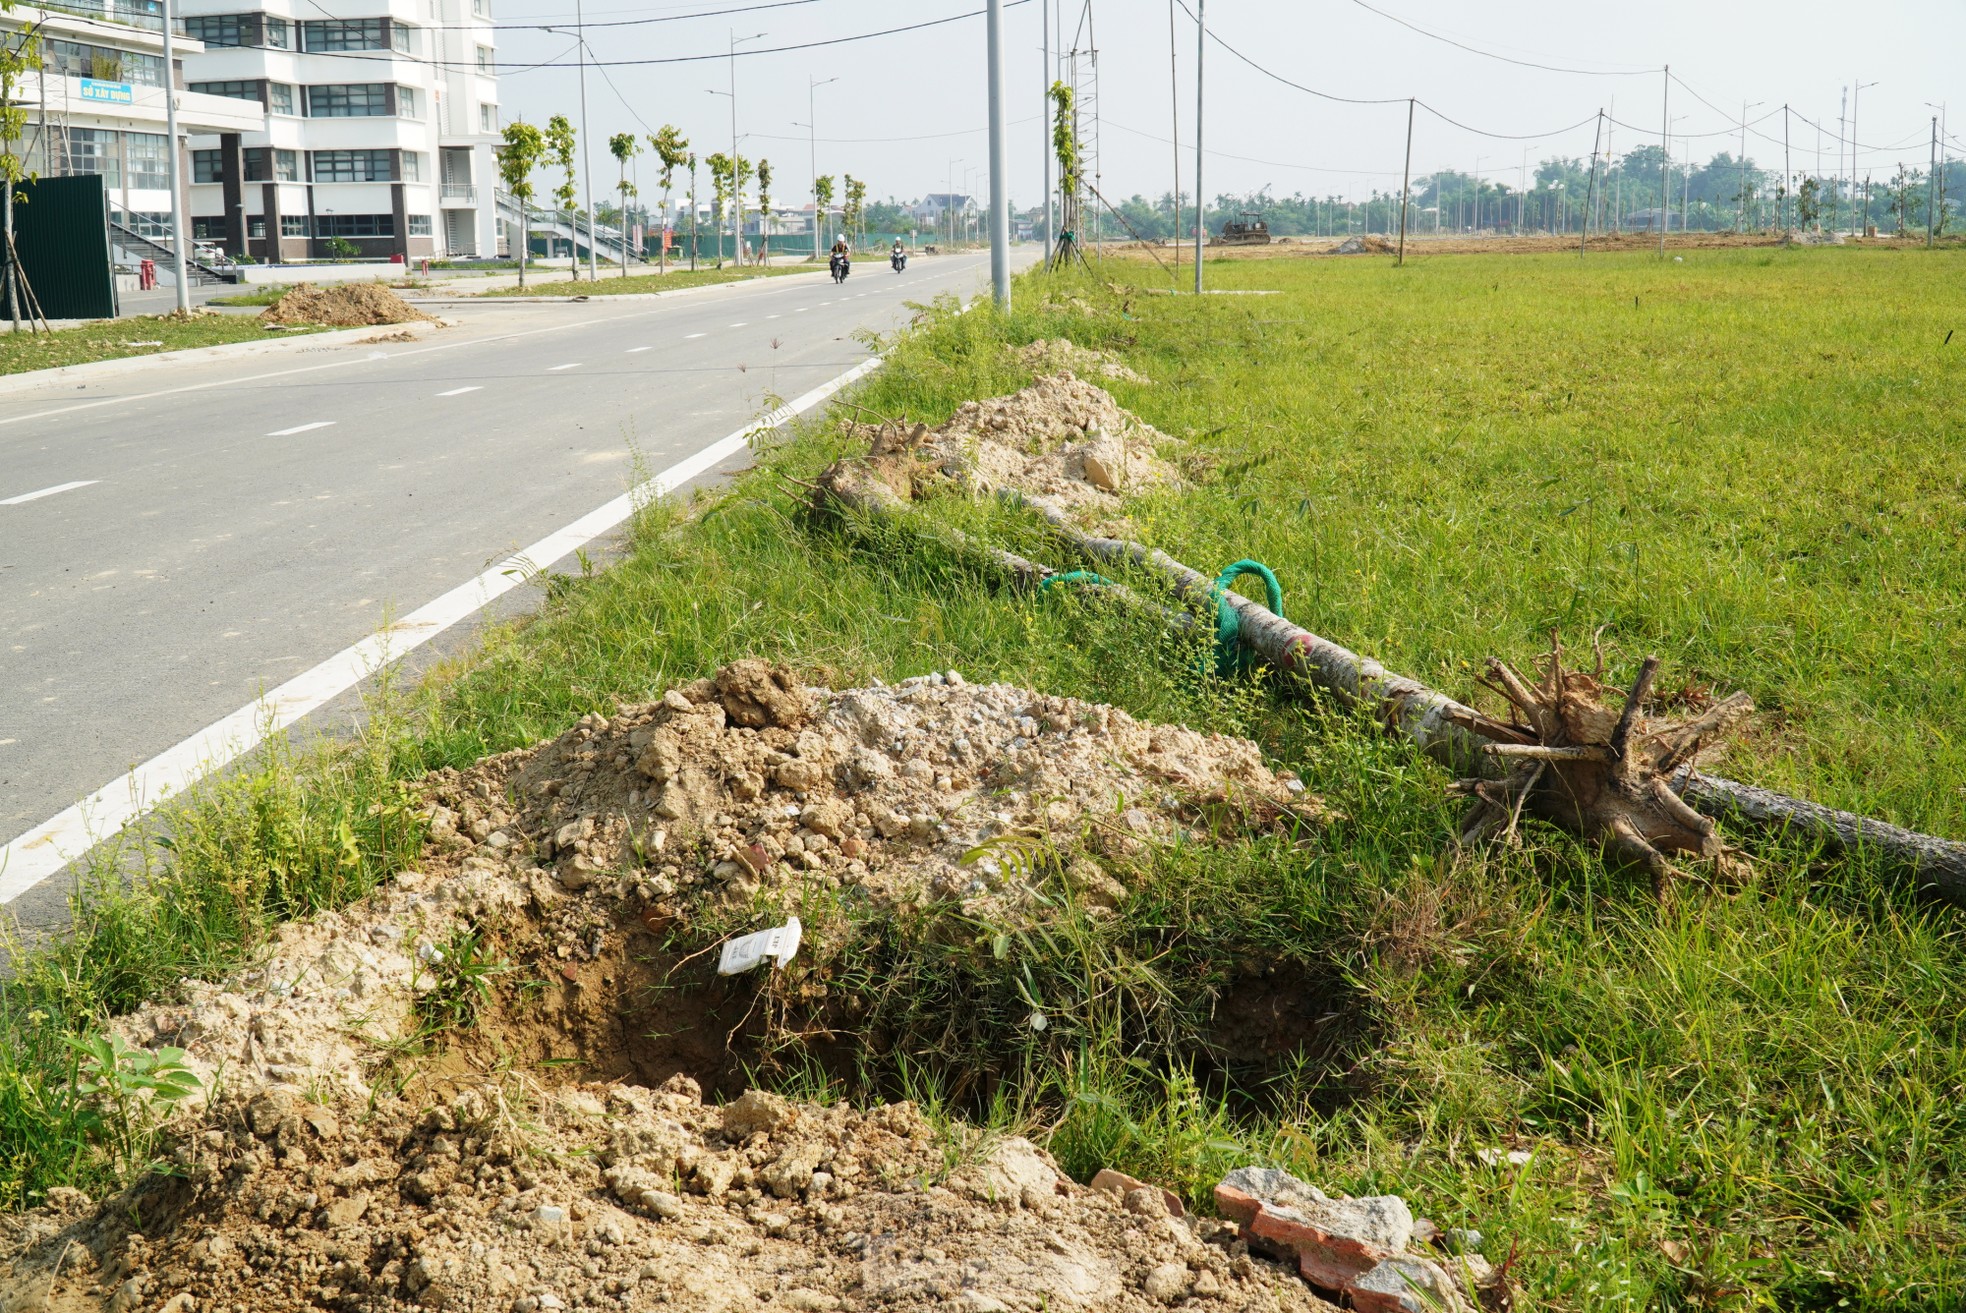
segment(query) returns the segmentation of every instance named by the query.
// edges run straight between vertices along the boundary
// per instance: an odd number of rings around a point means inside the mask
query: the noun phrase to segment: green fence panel
[[[31,292],[43,316],[50,319],[112,318],[119,312],[109,237],[108,196],[101,175],[79,175],[22,182],[15,187],[14,234],[24,292]],[[6,304],[6,281],[12,271],[7,261],[0,261],[0,308]],[[25,316],[29,303],[23,294],[21,309]]]

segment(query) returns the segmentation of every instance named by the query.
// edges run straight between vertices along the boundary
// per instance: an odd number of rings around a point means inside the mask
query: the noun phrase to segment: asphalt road
[[[415,343],[340,346],[178,366],[0,396],[0,843],[9,842],[150,758],[622,493],[647,471],[662,470],[868,359],[856,329],[892,330],[913,315],[903,302],[985,290],[986,258],[918,259],[903,276],[863,260],[843,288],[822,276],[777,279],[649,300],[445,309],[461,322]],[[30,925],[55,920],[70,882],[56,877],[17,895],[8,909]]]

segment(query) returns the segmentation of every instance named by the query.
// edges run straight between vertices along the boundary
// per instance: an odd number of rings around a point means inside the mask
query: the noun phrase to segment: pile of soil
[[[1365,254],[1392,254],[1398,251],[1394,243],[1378,235],[1369,234],[1361,236],[1351,236],[1331,249],[1330,253],[1340,255]]]
[[[76,1191],[57,1191],[47,1207],[0,1224],[0,1304],[18,1313],[106,1308],[121,1311],[458,1310],[533,1313],[570,1309],[799,1310],[940,1308],[980,1313],[1013,1309],[1329,1310],[1288,1266],[1254,1257],[1232,1224],[1176,1218],[1152,1192],[1113,1193],[1076,1186],[1025,1139],[953,1145],[907,1103],[867,1110],[795,1104],[755,1091],[721,1108],[706,1106],[689,1080],[660,1087],[569,1087],[526,1100],[483,1089],[422,1110],[388,1099],[372,1110],[280,1088],[224,1103],[199,1134],[182,1139],[169,1167],[97,1209]]]
[[[1080,347],[1065,338],[1037,341],[1015,350],[1014,354],[1024,367],[1039,375],[1069,372],[1082,377],[1098,377],[1135,383],[1146,383],[1151,381],[1108,353]]]
[[[595,988],[561,1027],[581,1031],[622,993],[620,961],[650,954],[670,925],[712,909],[777,906],[816,889],[882,907],[951,900],[970,912],[1001,911],[1037,898],[1015,853],[1036,844],[1056,853],[1089,903],[1126,895],[1098,863],[1178,838],[1209,841],[1198,807],[1230,799],[1245,813],[1320,819],[1298,780],[1270,771],[1250,741],[1138,721],[1117,709],[1003,685],[969,685],[954,671],[861,690],[810,689],[762,661],[745,661],[609,718],[591,714],[557,740],[430,777],[430,840],[421,865],[349,907],[280,928],[260,964],[223,983],[188,982],[179,1002],[149,1005],[116,1024],[132,1044],[180,1047],[201,1079],[222,1071],[233,1088],[273,1083],[371,1096],[379,1057],[416,1031],[416,1001],[441,974],[431,956],[462,926],[499,925],[508,956],[539,955],[569,984],[595,976]],[[579,1041],[610,1064],[616,1039],[588,1036]],[[994,840],[1003,853],[963,860]]]
[[[415,308],[384,286],[374,283],[341,284],[324,288],[304,283],[296,285],[260,314],[260,320],[267,323],[356,327],[417,322],[434,322],[432,317]]]
[[[419,865],[352,906],[280,928],[255,966],[115,1023],[132,1044],[181,1047],[206,1092],[169,1130],[170,1167],[98,1207],[69,1190],[0,1227],[0,1308],[152,1310],[479,1308],[526,1313],[575,1307],[1012,1309],[1325,1308],[1291,1272],[1251,1256],[1230,1227],[1174,1217],[1156,1193],[1075,1187],[1030,1143],[937,1132],[909,1105],[812,1107],[751,1091],[721,1109],[705,1105],[690,1068],[730,1075],[727,1027],[688,1009],[678,985],[709,964],[673,955],[674,925],[717,915],[747,931],[771,923],[801,900],[951,901],[964,916],[1037,901],[1017,852],[1044,846],[1088,905],[1112,905],[1128,894],[1098,863],[1156,842],[1209,842],[1225,805],[1271,816],[1315,812],[1296,780],[1270,771],[1251,742],[1137,721],[1117,709],[944,674],[843,691],[806,687],[783,670],[748,660],[611,717],[591,715],[556,740],[430,780],[430,839]],[[456,984],[464,930],[486,936],[528,978],[418,1057],[431,1001]],[[773,977],[728,977],[750,1009]]]
[[[1037,378],[1031,386],[1008,396],[966,402],[946,423],[933,429],[921,424],[856,425],[850,432],[868,442],[868,456],[836,465],[821,481],[846,479],[863,488],[883,486],[901,500],[914,500],[939,484],[953,482],[974,493],[1016,490],[1042,496],[1064,508],[1104,512],[1117,509],[1122,495],[1180,483],[1178,471],[1160,454],[1176,446],[1173,440],[1119,406],[1108,393],[1068,371]]]

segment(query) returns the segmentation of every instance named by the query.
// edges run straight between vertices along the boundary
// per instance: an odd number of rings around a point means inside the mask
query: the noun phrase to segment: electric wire
[[[1622,77],[1651,75],[1662,71],[1657,67],[1620,70],[1572,68],[1520,59],[1475,47],[1453,38],[1427,29],[1372,5],[1363,0],[1351,0],[1359,7],[1419,34],[1475,55],[1519,66],[1560,73],[1590,76]]]

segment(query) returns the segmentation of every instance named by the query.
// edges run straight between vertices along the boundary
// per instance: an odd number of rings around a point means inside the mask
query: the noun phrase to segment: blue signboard
[[[101,81],[82,77],[80,84],[82,100],[126,104],[133,104],[133,87],[130,83]]]

